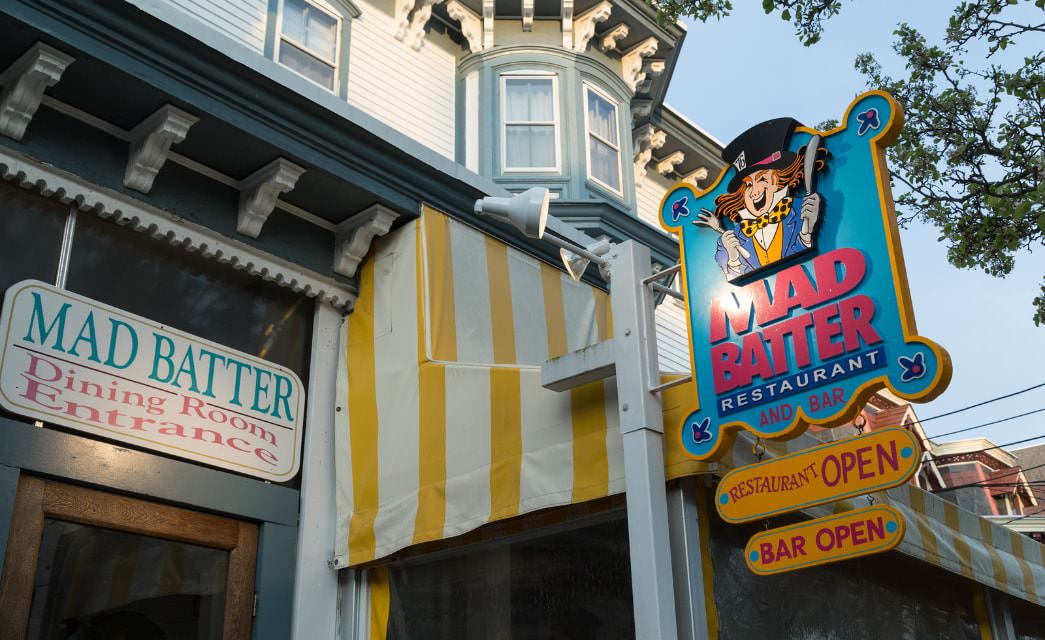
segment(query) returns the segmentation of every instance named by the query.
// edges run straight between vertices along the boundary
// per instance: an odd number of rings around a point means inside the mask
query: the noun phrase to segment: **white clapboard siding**
[[[658,174],[652,165],[648,167],[646,175],[636,181],[636,190],[638,213],[640,218],[655,227],[660,228],[659,219],[659,209],[661,201],[667,189],[676,184],[677,180],[666,178]]]
[[[672,298],[668,298],[657,308],[656,317],[659,368],[663,372],[690,372],[690,362],[688,338],[686,328],[686,316],[683,307]]]
[[[421,49],[416,51],[393,36],[392,0],[378,0],[371,2],[361,0],[355,3],[363,14],[351,23],[348,93],[349,102],[413,139],[453,160],[455,145],[455,51],[460,48],[441,33],[429,32]]]
[[[244,45],[258,52],[263,52],[266,23],[268,12],[268,0],[167,0],[167,2],[218,31],[225,34]]]

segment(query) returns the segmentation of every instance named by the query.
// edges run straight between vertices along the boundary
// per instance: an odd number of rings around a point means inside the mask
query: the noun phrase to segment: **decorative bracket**
[[[420,50],[424,43],[425,28],[431,16],[433,5],[437,4],[438,0],[396,0],[395,24],[396,28],[395,37],[415,50]]]
[[[458,0],[449,0],[447,4],[447,11],[450,18],[459,21],[461,27],[461,31],[468,43],[470,52],[474,54],[483,50],[482,27],[482,20],[478,15]]]
[[[653,78],[662,75],[667,66],[663,59],[652,59],[646,61],[643,67],[644,79],[637,85],[637,93],[648,93],[652,86]]]
[[[674,172],[675,168],[684,161],[685,157],[684,153],[681,151],[675,151],[657,161],[656,168],[657,172],[666,176]]]
[[[631,101],[631,111],[633,119],[637,120],[638,119],[648,117],[651,113],[653,104],[651,99],[646,98],[636,98]]]
[[[45,89],[57,83],[65,69],[76,59],[43,43],[39,42],[35,44],[0,74],[0,133],[16,140],[21,140],[28,125],[34,116],[42,100]]]
[[[522,0],[521,7],[522,27],[524,32],[528,32],[532,31],[534,12],[534,0]]]
[[[622,65],[622,77],[634,95],[638,86],[646,77],[644,70],[644,59],[653,55],[658,47],[658,40],[651,36],[633,47],[623,54],[621,59]]]
[[[305,169],[283,158],[278,158],[258,170],[242,181],[237,224],[237,232],[254,238],[258,237],[264,224],[274,208],[280,194],[291,190]]]
[[[709,172],[707,168],[702,166],[691,173],[683,177],[683,182],[688,182],[699,187],[699,182],[707,179]]]
[[[145,193],[149,192],[159,171],[165,163],[172,145],[183,141],[192,125],[200,119],[170,105],[165,105],[137,125],[129,132],[130,142],[129,156],[125,172],[124,186]]]
[[[633,133],[635,176],[636,182],[646,176],[646,167],[652,158],[652,151],[660,148],[666,143],[666,133],[655,129],[651,124],[645,124]]]
[[[604,0],[574,19],[573,27],[574,37],[574,50],[581,52],[586,51],[590,40],[595,36],[596,24],[606,21],[609,18],[613,8],[609,0]]]
[[[629,26],[625,23],[619,23],[602,34],[598,47],[603,51],[607,53],[617,50],[617,42],[628,36],[629,32]]]
[[[482,7],[483,50],[492,48],[494,44],[495,4],[493,0],[483,0]]]
[[[574,20],[573,16],[574,12],[574,0],[562,0],[561,7],[561,17],[562,45],[564,49],[572,50],[574,46]]]
[[[336,236],[333,269],[335,273],[348,277],[354,277],[360,263],[365,257],[374,238],[387,233],[398,214],[379,204],[375,204],[361,213],[354,216],[337,227]]]

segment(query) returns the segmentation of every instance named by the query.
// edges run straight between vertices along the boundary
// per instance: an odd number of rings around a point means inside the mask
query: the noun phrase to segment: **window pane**
[[[313,300],[234,269],[88,214],[79,215],[67,283],[70,290],[99,301],[187,332],[286,366],[307,382]]]
[[[508,125],[506,129],[505,143],[506,147],[506,168],[554,168],[556,163],[554,125]]]
[[[592,91],[587,91],[588,101],[587,105],[588,113],[588,125],[591,131],[614,145],[618,144],[616,116],[614,105]]]
[[[506,82],[505,101],[505,112],[506,120],[510,122],[526,122],[538,121],[549,122],[554,120],[554,111],[552,78],[507,78]]]
[[[334,83],[334,68],[318,60],[314,57],[300,50],[284,39],[279,49],[279,62],[296,72],[308,78],[329,89],[333,89]]]
[[[510,544],[427,563],[390,567],[390,612],[387,636],[390,640],[418,639],[433,640],[547,639],[594,640],[634,637],[634,627],[626,520],[615,521]]]
[[[283,33],[304,45],[311,51],[329,61],[333,61],[336,56],[336,36],[337,22],[335,18],[322,10],[302,0],[284,0]]]
[[[197,639],[222,638],[228,559],[226,551],[97,527],[45,519],[30,614],[28,638],[43,640],[74,638]]]
[[[66,218],[71,207],[4,183],[0,188],[0,236],[4,241],[4,249],[0,253],[0,300],[9,286],[24,279],[32,278],[51,283],[55,281],[62,234]]]
[[[619,170],[618,151],[592,136],[589,136],[591,171],[591,176],[615,190],[619,190]]]

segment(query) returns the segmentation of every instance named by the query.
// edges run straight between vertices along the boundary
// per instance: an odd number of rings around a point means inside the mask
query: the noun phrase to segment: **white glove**
[[[740,258],[741,254],[745,259],[750,259],[750,254],[741,244],[734,231],[730,230],[723,233],[721,239],[723,246],[727,253],[727,267],[733,271],[739,271],[741,267]]]
[[[821,197],[816,193],[811,193],[806,195],[803,201],[800,212],[800,217],[802,221],[802,225],[800,233],[800,240],[807,247],[811,246],[812,239],[811,234],[819,218],[821,203]]]

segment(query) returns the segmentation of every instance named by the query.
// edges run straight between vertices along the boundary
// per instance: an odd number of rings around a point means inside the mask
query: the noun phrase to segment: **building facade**
[[[633,591],[629,533],[616,382],[612,377],[558,393],[541,386],[541,363],[614,336],[611,286],[593,266],[573,280],[556,248],[474,212],[475,200],[544,186],[552,193],[547,234],[581,247],[634,242],[649,248],[650,275],[678,262],[677,243],[655,224],[663,193],[681,180],[698,185],[721,170],[720,143],[663,101],[687,30],[661,21],[642,1],[346,0],[136,0],[110,3],[14,0],[0,8],[0,197],[1,277],[8,327],[4,357],[17,352],[26,369],[4,364],[0,440],[0,637],[395,638],[611,638],[636,636],[636,612],[672,599],[669,638],[876,637],[1041,638],[1045,584],[1042,547],[928,493],[943,472],[930,464],[914,483],[874,497],[900,509],[910,525],[903,544],[888,554],[766,579],[748,573],[741,558],[745,540],[762,525],[727,526],[708,505],[717,475],[755,459],[745,439],[716,466],[686,460],[673,445],[693,391],[684,384],[662,392],[666,521],[674,589],[659,595]],[[669,296],[649,311],[658,346],[648,361],[668,378],[691,368],[682,306]],[[806,436],[769,446],[770,457],[816,444]],[[129,361],[152,348],[152,367],[138,376]],[[234,388],[222,404],[209,383],[217,374]],[[892,420],[884,403],[867,420]]]

